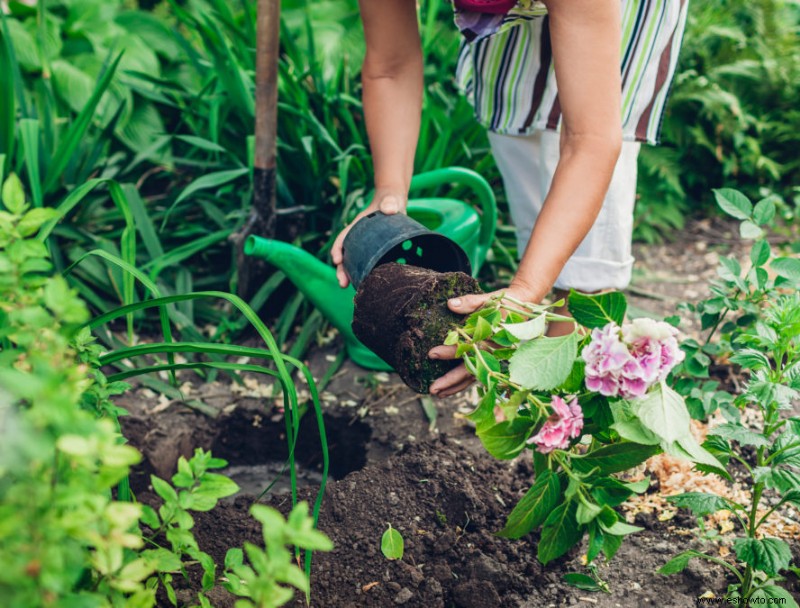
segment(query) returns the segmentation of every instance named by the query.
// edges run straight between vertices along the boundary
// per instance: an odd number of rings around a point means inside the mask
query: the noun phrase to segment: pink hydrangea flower
[[[578,438],[583,428],[584,422],[582,409],[575,398],[568,405],[561,397],[553,396],[551,403],[554,412],[545,422],[537,434],[529,439],[527,443],[536,445],[536,450],[545,454],[549,453],[556,449],[566,449],[569,445],[570,439]]]
[[[639,318],[621,327],[613,323],[592,330],[591,341],[582,352],[582,357],[586,364],[586,384],[588,389],[606,396],[617,396],[629,399],[643,396],[652,385],[665,379],[669,373],[685,356],[678,346],[676,329],[667,323],[646,318]]]

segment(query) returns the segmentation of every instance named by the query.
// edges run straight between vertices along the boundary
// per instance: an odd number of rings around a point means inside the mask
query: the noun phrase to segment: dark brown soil
[[[447,300],[456,296],[481,292],[478,282],[464,273],[441,273],[422,268],[394,263],[386,263],[374,269],[360,285],[355,300],[353,331],[360,340],[394,368],[406,384],[418,393],[427,393],[432,382],[459,363],[451,361],[434,361],[428,358],[429,349],[442,344],[449,330],[464,318],[447,309]]]
[[[436,403],[438,412],[431,416],[430,405],[391,375],[365,371],[347,361],[321,394],[333,466],[320,517],[320,528],[335,541],[334,552],[314,556],[311,605],[316,608],[368,606],[546,608],[566,606],[613,608],[648,606],[683,608],[696,605],[698,595],[710,592],[721,598],[730,582],[722,568],[696,560],[680,575],[663,577],[654,572],[677,553],[692,547],[718,556],[723,543],[702,540],[694,520],[683,511],[665,523],[653,515],[637,515],[635,523],[646,529],[627,538],[612,563],[600,565],[599,575],[609,583],[611,595],[574,589],[561,580],[565,572],[586,572],[580,561],[586,545],[544,568],[535,559],[536,535],[514,541],[494,536],[509,511],[532,481],[527,459],[499,463],[486,454],[462,414],[476,402],[470,391]],[[189,456],[195,447],[209,448],[238,467],[282,463],[286,453],[280,400],[263,377],[247,377],[247,388],[183,377],[186,399],[200,401],[217,416],[206,416],[178,401],[161,400],[142,388],[117,399],[132,415],[123,419],[124,433],[146,458],[134,482],[138,498],[148,503],[156,500],[148,486],[150,472],[169,478],[179,455]],[[715,272],[718,254],[747,255],[727,243],[727,225],[693,223],[681,241],[655,247],[640,247],[632,308],[658,317],[674,313],[676,300],[694,301],[707,295],[707,281]],[[239,495],[209,513],[197,514],[195,532],[203,548],[221,562],[227,549],[249,541],[261,544],[259,525],[247,515],[253,496]],[[315,497],[320,458],[318,440],[311,416],[305,417],[297,453],[303,497]],[[407,550],[401,561],[387,561],[380,552],[380,538],[389,523],[404,535]],[[335,345],[313,351],[309,362],[314,378],[321,378],[337,355]],[[291,506],[286,494],[276,489],[265,499],[286,513]],[[233,606],[233,599],[218,587],[211,593],[215,607]],[[800,599],[800,580],[791,574],[785,588]],[[178,594],[185,606],[194,603],[189,589]],[[795,563],[800,563],[800,543],[791,541]],[[696,323],[684,328],[696,334]],[[263,487],[272,479],[264,475]]]

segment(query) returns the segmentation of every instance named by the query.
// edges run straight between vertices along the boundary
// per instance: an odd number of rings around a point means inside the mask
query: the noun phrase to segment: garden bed
[[[496,461],[484,451],[465,416],[475,398],[469,394],[427,403],[390,374],[368,372],[346,362],[321,394],[331,458],[331,470],[318,525],[334,541],[334,551],[314,556],[311,605],[317,607],[384,606],[457,607],[638,606],[647,605],[686,607],[706,593],[720,598],[731,581],[722,567],[694,559],[682,573],[667,577],[656,574],[657,569],[682,550],[697,549],[724,557],[726,547],[703,537],[694,518],[682,509],[666,512],[658,493],[698,490],[709,480],[660,456],[637,474],[651,476],[650,492],[623,508],[628,520],[645,530],[627,537],[611,564],[599,563],[598,574],[608,585],[611,593],[593,592],[568,586],[561,577],[568,572],[587,572],[581,561],[587,544],[543,568],[536,558],[537,535],[511,540],[496,536],[510,510],[530,485],[532,471],[528,455],[512,461]],[[229,461],[233,476],[245,481],[245,493],[230,498],[211,512],[195,514],[195,533],[202,548],[222,564],[226,551],[247,541],[261,544],[260,526],[247,514],[250,504],[281,470],[286,455],[282,402],[263,379],[248,377],[244,386],[215,382],[189,382],[182,387],[187,399],[200,399],[213,415],[160,399],[140,388],[117,400],[132,414],[122,420],[126,436],[146,457],[132,483],[139,500],[158,502],[148,487],[149,473],[170,477],[179,455],[187,455],[200,446]],[[664,254],[697,266],[669,281],[649,275],[646,264],[634,289],[644,295],[632,300],[637,307],[662,316],[674,310],[674,301],[705,296],[686,292],[704,284],[716,261],[687,250],[686,243],[640,251],[641,256],[658,268]],[[317,492],[322,462],[313,414],[303,418],[296,454],[301,498],[313,501]],[[390,562],[381,554],[381,536],[389,524],[405,537],[404,559]],[[320,379],[335,358],[336,349],[328,347],[314,351],[309,361],[313,376]],[[292,506],[285,481],[260,499],[286,513]],[[713,373],[730,389],[736,388],[737,373],[723,365]],[[781,532],[793,545],[795,563],[800,560],[800,533],[789,525]],[[233,599],[218,587],[209,594],[216,606],[233,606]],[[786,586],[795,596],[800,593],[795,577]]]

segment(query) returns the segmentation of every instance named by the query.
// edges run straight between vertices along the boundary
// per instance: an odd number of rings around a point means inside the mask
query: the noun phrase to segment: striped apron
[[[511,135],[527,134],[538,129],[558,129],[562,118],[553,66],[548,20],[545,8],[538,2],[520,0],[518,7],[505,16],[456,12],[455,20],[465,39],[459,54],[456,77],[459,86],[474,107],[476,118],[492,132]],[[621,54],[623,139],[658,144],[661,121],[677,62],[687,15],[688,0],[622,0],[622,35]]]

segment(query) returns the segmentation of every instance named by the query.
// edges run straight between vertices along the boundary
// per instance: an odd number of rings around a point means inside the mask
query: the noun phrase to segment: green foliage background
[[[107,186],[92,188],[54,230],[50,249],[60,270],[97,247],[143,268],[165,295],[196,289],[235,290],[236,280],[230,237],[241,227],[251,204],[251,157],[254,114],[255,2],[211,0],[149,2],[129,0],[46,0],[33,7],[11,1],[0,31],[0,169],[20,173],[36,206],[55,206],[91,178],[114,179],[127,202],[127,211]],[[641,155],[637,236],[650,242],[683,225],[688,214],[709,208],[709,192],[724,182],[757,198],[773,194],[785,219],[793,218],[799,162],[796,156],[800,118],[795,102],[800,96],[800,45],[796,45],[800,8],[789,0],[695,0],[691,5],[685,43],[663,127],[663,146],[645,149]],[[359,208],[370,186],[371,166],[361,108],[359,75],[363,44],[356,0],[282,1],[278,199],[281,238],[292,240],[325,260],[336,233]],[[425,107],[416,164],[417,171],[455,164],[474,168],[493,183],[503,205],[501,182],[484,134],[452,80],[459,39],[447,0],[424,0],[420,13],[426,72]],[[295,354],[300,354],[324,322],[277,271],[250,302],[258,311],[271,311],[280,345],[290,339],[297,320],[304,319]],[[102,311],[125,301],[124,273],[98,258],[84,262],[69,279],[95,309]],[[200,302],[180,305],[181,327],[210,324],[216,337],[230,336],[241,329],[223,309]],[[514,269],[514,237],[506,215],[483,279],[502,282]],[[134,230],[143,246],[136,251],[123,250]]]

